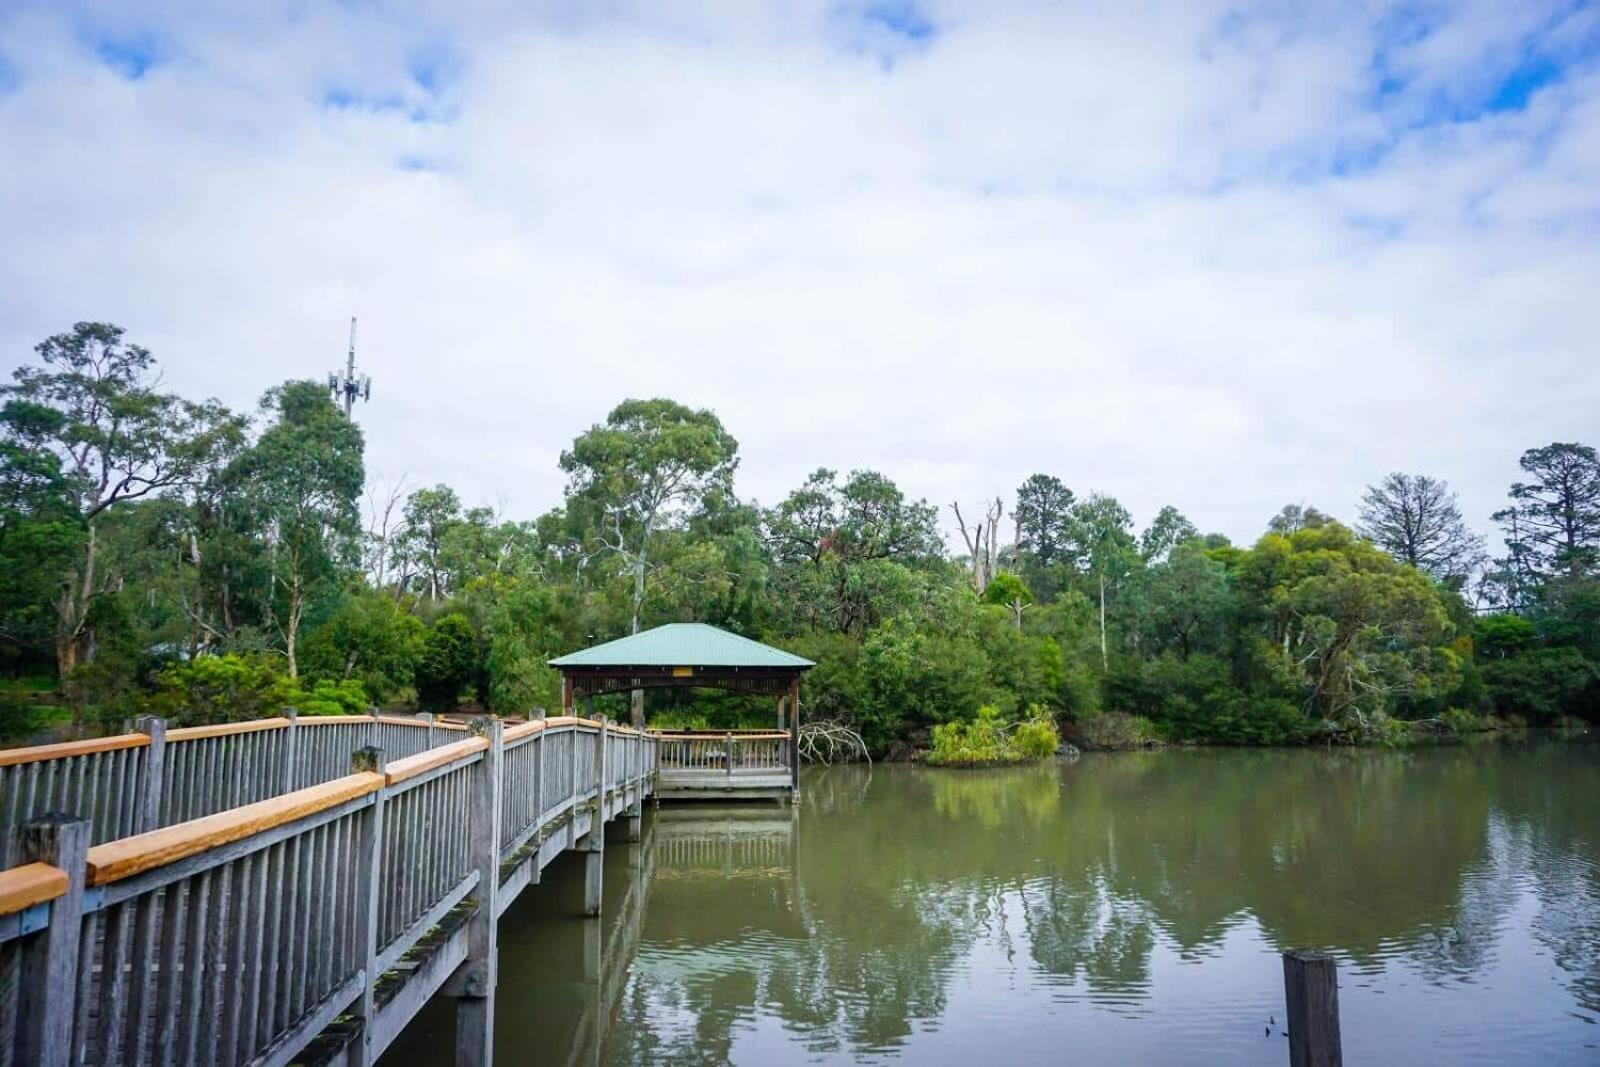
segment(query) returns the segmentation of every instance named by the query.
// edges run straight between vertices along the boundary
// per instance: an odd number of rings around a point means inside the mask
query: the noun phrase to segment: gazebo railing
[[[673,772],[689,772],[697,775],[722,774],[729,776],[783,773],[790,769],[790,733],[786,731],[743,730],[739,731],[676,731],[659,733],[659,768],[664,775]]]

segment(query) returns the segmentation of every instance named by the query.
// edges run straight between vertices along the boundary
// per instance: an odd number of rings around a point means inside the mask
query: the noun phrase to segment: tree
[[[737,464],[737,443],[710,410],[694,410],[667,399],[627,400],[611,411],[603,425],[596,425],[575,440],[572,448],[561,455],[560,466],[569,476],[569,512],[579,508],[590,518],[589,536],[598,550],[615,554],[632,580],[630,632],[639,632],[654,539],[662,530],[683,523],[689,513],[703,506],[708,497],[732,495],[732,476]],[[643,694],[635,690],[631,704],[633,725],[643,726]]]
[[[1483,540],[1468,529],[1461,515],[1456,494],[1445,481],[1427,476],[1393,472],[1377,484],[1368,487],[1362,499],[1356,531],[1400,561],[1443,581],[1453,581],[1459,587],[1483,556]]]
[[[290,677],[298,678],[298,644],[308,608],[317,598],[337,592],[341,579],[354,573],[360,564],[360,526],[358,504],[363,483],[362,436],[358,427],[343,416],[320,383],[294,380],[267,392],[262,408],[275,414],[277,420],[237,462],[234,472],[269,543],[269,573],[262,594],[264,610],[281,639]]]
[[[814,630],[825,626],[841,633],[863,635],[918,595],[919,576],[946,566],[935,509],[922,500],[910,501],[892,481],[875,471],[853,471],[841,486],[832,470],[819,469],[796,491],[762,517],[763,537],[775,563],[771,586],[784,613]]]
[[[1099,639],[1102,668],[1109,669],[1106,621],[1108,588],[1115,586],[1128,575],[1139,558],[1131,532],[1132,516],[1114,498],[1100,494],[1092,494],[1074,507],[1071,518],[1072,537],[1079,556],[1084,560],[1098,599]]]
[[[452,532],[462,521],[460,499],[454,491],[443,484],[413,492],[405,503],[399,540],[405,565],[405,572],[419,588],[419,593],[432,603],[447,596],[447,571],[444,558],[446,542]]]
[[[440,618],[427,633],[415,671],[414,679],[420,707],[427,711],[449,711],[457,706],[462,689],[474,681],[477,675],[480,660],[478,635],[470,621],[460,614],[451,614]]]
[[[1514,483],[1509,491],[1513,506],[1494,515],[1507,531],[1507,541],[1514,555],[1532,569],[1548,574],[1561,571],[1571,578],[1593,573],[1600,564],[1600,457],[1594,448],[1577,443],[1557,443],[1526,451],[1518,462],[1532,480]]]
[[[1268,532],[1288,536],[1304,529],[1315,529],[1332,522],[1331,517],[1310,506],[1296,503],[1286,505],[1268,522]]]
[[[984,603],[1003,605],[1011,611],[1015,627],[1019,631],[1022,627],[1023,613],[1032,601],[1032,597],[1023,581],[1015,574],[1008,572],[1000,572],[990,581],[983,592]]]
[[[366,692],[376,703],[388,700],[412,683],[427,631],[422,621],[379,591],[366,591],[346,599],[337,610],[306,639],[302,665],[309,676],[339,680],[358,679]]]
[[[1071,516],[1075,501],[1073,492],[1054,476],[1034,473],[1017,489],[1014,513],[1016,549],[1019,569],[1035,594],[1045,600],[1052,598],[1055,590],[1044,577],[1059,563],[1069,562],[1072,549]]]
[[[210,449],[221,427],[233,425],[233,416],[215,402],[195,403],[158,391],[154,357],[147,349],[123,342],[123,329],[106,323],[79,322],[70,333],[53,335],[35,348],[44,365],[18,368],[13,374],[14,384],[0,389],[7,415],[2,429],[13,446],[47,451],[54,456],[83,532],[62,574],[55,603],[55,643],[58,674],[64,679],[85,656],[92,603],[113,588],[98,571],[100,517],[110,509],[184,483]]]
[[[968,549],[972,583],[977,592],[982,593],[996,572],[998,547],[997,543],[999,523],[1003,515],[1003,501],[997,497],[986,509],[981,519],[969,530],[958,503],[952,503],[951,507],[956,517],[961,535]]]
[[[1177,545],[1199,538],[1199,530],[1180,512],[1170,505],[1162,507],[1140,538],[1140,553],[1147,564],[1163,562]]]

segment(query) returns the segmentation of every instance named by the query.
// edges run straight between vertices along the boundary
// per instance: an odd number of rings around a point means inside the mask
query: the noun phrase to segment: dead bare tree
[[[853,762],[859,760],[871,763],[870,755],[864,741],[856,731],[838,722],[827,720],[818,720],[801,724],[796,741],[800,756],[809,763],[831,765],[836,762]]]
[[[405,495],[407,476],[403,474],[392,484],[381,477],[367,493],[368,528],[365,537],[365,553],[367,570],[375,590],[383,590],[395,552],[391,540],[394,510],[401,502]],[[385,490],[382,496],[379,495],[380,486]]]
[[[980,594],[997,572],[998,530],[1003,513],[1003,501],[997,496],[979,520],[969,529],[958,503],[951,504],[962,537],[968,549],[972,584]]]

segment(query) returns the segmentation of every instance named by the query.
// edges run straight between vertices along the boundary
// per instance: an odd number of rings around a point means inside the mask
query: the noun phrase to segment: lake
[[[1346,1062],[1600,1062],[1600,744],[1508,742],[1402,751],[1204,750],[1088,755],[1075,762],[997,771],[942,771],[909,766],[808,768],[799,807],[669,807],[647,814],[645,843],[607,848],[605,917],[581,921],[582,858],[563,856],[503,919],[496,1041],[501,1063],[567,1056],[579,1062],[844,1062],[987,1063],[1039,1061],[1287,1064],[1280,949],[1317,946],[1337,954]],[[436,1000],[385,1057],[393,1063],[450,1063],[453,1002]]]

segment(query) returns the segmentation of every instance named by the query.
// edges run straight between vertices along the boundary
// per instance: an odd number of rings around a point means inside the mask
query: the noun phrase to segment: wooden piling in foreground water
[[[1282,953],[1285,987],[1287,1024],[1291,1067],[1342,1067],[1342,1057],[1337,986],[1337,963],[1331,955],[1317,951],[1297,950]]]

